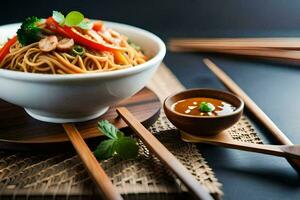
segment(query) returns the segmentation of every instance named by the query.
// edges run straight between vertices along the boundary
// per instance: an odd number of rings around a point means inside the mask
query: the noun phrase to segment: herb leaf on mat
[[[119,155],[122,159],[128,159],[135,158],[138,154],[138,146],[136,140],[130,137],[124,135],[124,133],[122,132],[112,124],[106,120],[103,120],[98,122],[98,129],[105,135],[110,139],[102,141],[97,147],[95,151],[94,150],[94,154],[99,160],[107,159],[115,155]]]
[[[110,123],[106,120],[103,120],[98,122],[98,128],[103,134],[112,139],[115,139],[119,138],[117,136],[117,132],[122,132],[118,130],[114,125]]]
[[[114,139],[109,139],[104,141],[103,141],[99,144],[94,152],[94,154],[98,159],[102,160],[107,159],[111,157],[112,157],[115,152],[115,148],[114,146],[116,142]]]
[[[123,159],[128,159],[137,157],[138,153],[138,146],[135,140],[129,137],[123,137],[119,139],[118,140],[116,144],[115,149],[118,155]]]

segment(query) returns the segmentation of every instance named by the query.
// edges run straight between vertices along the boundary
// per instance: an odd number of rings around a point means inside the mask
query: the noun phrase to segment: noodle
[[[74,55],[68,52],[60,51],[58,49],[48,52],[42,51],[39,47],[39,41],[26,46],[21,45],[18,40],[11,46],[9,52],[0,63],[0,68],[18,71],[35,73],[54,74],[63,74],[86,73],[100,72],[117,70],[132,67],[144,63],[147,59],[145,55],[128,44],[127,38],[112,30],[108,29],[105,33],[99,33],[99,37],[102,37],[104,41],[112,45],[116,44],[116,43],[124,48],[117,53],[113,51],[96,51],[86,47],[84,55]]]

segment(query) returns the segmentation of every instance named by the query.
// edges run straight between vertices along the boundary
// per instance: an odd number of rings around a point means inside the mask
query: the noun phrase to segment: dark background
[[[101,0],[32,0],[21,1],[11,0],[5,2],[1,8],[1,16],[0,23],[3,24],[22,21],[25,17],[33,15],[46,17],[52,14],[52,10],[57,10],[65,13],[71,10],[79,10],[86,14],[91,18],[100,18],[106,20],[115,21],[129,24],[144,28],[156,33],[161,36],[206,36],[210,37],[217,36],[247,36],[252,34],[269,36],[270,34],[283,35],[297,35],[299,29],[300,17],[300,2],[296,0],[291,0],[287,1],[281,0],[191,0],[151,0],[147,1],[143,0],[109,0],[105,1]]]
[[[51,15],[53,9],[65,13],[71,10],[77,10],[81,11],[91,18],[97,18],[131,24],[151,31],[160,36],[166,41],[171,37],[244,37],[267,36],[300,36],[300,1],[294,0],[193,0],[157,0],[147,1],[137,0],[127,1],[123,0],[99,1],[78,0],[68,1],[64,0],[56,1],[6,1],[1,5],[0,24],[5,24],[22,21],[25,17],[33,15],[45,17]],[[300,67],[281,64],[264,63],[259,61],[215,55],[191,54],[179,54],[168,52],[164,61],[187,88],[198,87],[205,87],[224,88],[214,76],[206,69],[201,60],[204,56],[210,57],[230,75],[257,103],[274,121],[294,143],[300,143]],[[284,159],[268,156],[231,150],[203,145],[199,145],[200,150],[216,173],[217,178],[224,184],[224,199],[300,199],[300,180],[296,173]],[[267,131],[263,130],[257,125],[262,134],[267,135]],[[266,142],[274,142],[269,140],[262,135]]]

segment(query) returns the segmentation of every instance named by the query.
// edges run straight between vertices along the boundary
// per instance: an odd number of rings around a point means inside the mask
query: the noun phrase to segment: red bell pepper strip
[[[65,25],[63,29],[70,38],[74,39],[74,41],[80,44],[91,48],[96,50],[103,51],[117,51],[122,50],[124,49],[120,47],[116,47],[109,44],[106,44],[100,43],[87,37],[86,37],[79,32],[74,28],[66,26]]]
[[[2,62],[2,61],[9,52],[11,46],[16,43],[17,39],[17,36],[12,37],[14,38],[9,39],[1,49],[0,52],[0,62]]]
[[[122,50],[122,48],[121,47],[117,47],[107,44],[100,43],[94,40],[90,39],[86,37],[80,33],[74,28],[66,26],[61,26],[51,17],[50,17],[46,20],[47,28],[65,37],[71,38],[76,42],[84,46],[89,47],[96,50],[103,51],[115,51]]]
[[[49,17],[48,19],[47,17],[46,24],[47,26],[46,27],[52,31],[57,33],[65,37],[69,37],[66,32],[64,31],[63,27],[60,26],[53,18],[54,17]]]

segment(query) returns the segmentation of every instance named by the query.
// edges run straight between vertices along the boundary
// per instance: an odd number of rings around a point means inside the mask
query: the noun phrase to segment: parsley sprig
[[[98,129],[105,135],[110,139],[108,139],[103,141],[99,144],[94,152],[94,154],[98,159],[102,160],[107,159],[115,155],[119,156],[123,159],[128,159],[135,158],[138,154],[138,146],[136,141],[132,138],[124,135],[124,133],[122,132],[113,125],[106,120],[103,120],[98,122]]]
[[[93,25],[93,23],[85,18],[83,14],[81,12],[77,11],[72,11],[67,14],[66,17],[60,12],[54,10],[52,16],[54,20],[62,26],[64,25],[69,26],[74,26],[79,27],[83,29],[91,29]]]

